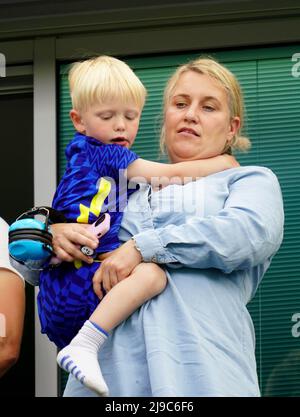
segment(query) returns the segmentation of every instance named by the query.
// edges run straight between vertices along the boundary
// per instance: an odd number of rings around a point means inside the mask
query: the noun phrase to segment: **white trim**
[[[51,205],[51,197],[55,193],[56,183],[56,87],[55,38],[45,38],[43,39],[36,39],[34,47],[34,197],[35,205]],[[56,356],[56,348],[54,344],[50,343],[46,337],[40,333],[40,322],[35,311],[35,393],[36,397],[56,397],[58,394]]]

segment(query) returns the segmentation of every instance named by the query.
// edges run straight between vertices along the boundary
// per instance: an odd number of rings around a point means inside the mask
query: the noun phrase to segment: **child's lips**
[[[117,144],[121,146],[125,146],[129,144],[129,140],[123,137],[119,137],[117,138],[113,138],[111,141],[112,143]]]

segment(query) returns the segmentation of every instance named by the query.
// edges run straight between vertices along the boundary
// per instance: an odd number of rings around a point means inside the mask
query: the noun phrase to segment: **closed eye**
[[[125,118],[130,121],[134,120],[134,118],[135,120],[137,116],[133,115],[126,115]]]
[[[131,111],[125,114],[125,118],[128,120],[134,120],[138,117],[138,113],[135,111]]]
[[[113,114],[112,112],[99,112],[98,114],[97,112],[97,117],[98,117],[102,120],[110,120],[112,118]]]

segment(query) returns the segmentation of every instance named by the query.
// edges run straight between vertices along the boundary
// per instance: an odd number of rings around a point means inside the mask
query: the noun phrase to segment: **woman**
[[[0,378],[15,364],[19,357],[22,335],[25,310],[25,293],[24,280],[21,274],[14,269],[10,262],[8,250],[8,224],[0,217]]]
[[[103,262],[93,279],[95,293],[99,294],[101,281],[106,291],[128,275],[141,261],[155,262],[165,267],[168,277],[168,284],[164,292],[144,305],[111,334],[100,353],[101,368],[112,396],[260,396],[256,370],[254,328],[246,306],[254,295],[259,284],[282,240],[283,230],[283,210],[281,192],[277,179],[269,169],[260,167],[240,167],[218,173],[182,186],[172,185],[154,193],[148,185],[143,185],[140,190],[132,195],[125,213],[119,237],[125,243]],[[164,100],[164,121],[162,131],[162,141],[172,163],[211,157],[237,149],[246,149],[249,145],[248,140],[239,136],[243,120],[243,106],[241,92],[236,79],[226,68],[210,59],[199,59],[179,68],[167,84]],[[79,252],[74,243],[87,244],[91,237],[81,225],[57,225],[54,229],[54,243],[57,254],[66,261],[76,258]],[[94,396],[70,376],[64,396]]]

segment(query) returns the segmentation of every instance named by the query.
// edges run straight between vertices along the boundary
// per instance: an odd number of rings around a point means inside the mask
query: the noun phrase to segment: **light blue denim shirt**
[[[99,358],[102,371],[112,396],[260,396],[255,357],[255,332],[246,305],[254,295],[263,276],[282,241],[284,216],[281,192],[276,176],[267,168],[257,167],[241,167],[221,172],[182,186],[172,185],[149,195],[149,185],[143,185],[140,190],[131,196],[123,220],[119,236],[123,242],[134,236],[145,262],[153,261],[165,267],[168,277],[168,285],[162,293],[146,303],[112,332],[100,352]],[[70,375],[64,396],[95,396]]]

